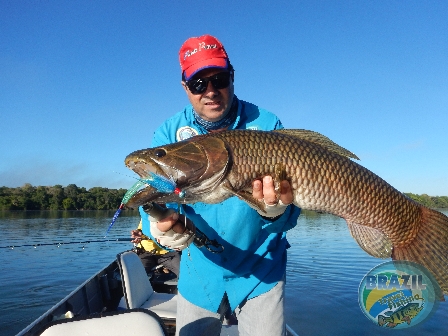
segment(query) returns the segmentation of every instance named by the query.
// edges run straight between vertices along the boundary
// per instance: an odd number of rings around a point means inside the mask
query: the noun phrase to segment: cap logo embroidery
[[[184,55],[184,60],[188,57],[189,57],[202,50],[216,49],[218,48],[217,44],[210,44],[206,45],[205,42],[200,42],[199,45],[199,47],[191,51],[189,50],[186,51]]]

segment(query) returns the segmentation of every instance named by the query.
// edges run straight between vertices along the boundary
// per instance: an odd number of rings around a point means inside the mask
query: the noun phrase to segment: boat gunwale
[[[54,314],[53,313],[59,309],[68,301],[89,284],[90,282],[100,278],[100,277],[119,267],[115,258],[107,265],[101,269],[92,276],[87,279],[81,284],[63,298],[35,320],[28,325],[21,331],[15,336],[33,335],[51,321],[44,321]],[[103,301],[102,292],[101,297]],[[91,312],[92,314],[96,312]]]

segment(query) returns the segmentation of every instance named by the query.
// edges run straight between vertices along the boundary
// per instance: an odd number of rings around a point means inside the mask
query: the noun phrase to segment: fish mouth
[[[139,176],[143,180],[150,179],[155,175],[166,179],[172,181],[174,185],[185,183],[186,175],[182,170],[158,161],[148,155],[146,151],[143,151],[137,151],[128,155],[125,160],[125,165]],[[164,192],[159,190],[148,183],[144,188],[138,191],[130,198],[126,204],[127,207],[132,208],[136,208],[150,202],[164,203],[175,202],[179,202],[179,197],[177,194]],[[195,174],[196,170],[188,172],[193,174]]]
[[[151,159],[148,163],[148,159],[144,159],[138,156],[135,156],[131,154],[126,157],[125,161],[125,165],[130,169],[139,175],[143,179],[147,178],[152,173],[166,177],[168,177],[164,170],[160,166],[160,165]]]
[[[169,177],[162,168],[157,162],[150,158],[142,158],[140,152],[140,155],[136,155],[132,153],[126,157],[125,161],[125,165],[130,169],[136,173],[139,177],[143,179],[147,179],[151,174],[155,174],[166,178],[170,178]],[[132,208],[137,208],[140,206],[159,198],[163,196],[164,194],[148,184],[146,187],[138,191],[130,198],[126,204],[127,207]]]
[[[130,208],[134,209],[138,208],[138,207],[148,203],[160,198],[160,197],[164,195],[156,189],[150,186],[148,186],[145,188],[140,190],[131,197],[126,204],[127,207]]]

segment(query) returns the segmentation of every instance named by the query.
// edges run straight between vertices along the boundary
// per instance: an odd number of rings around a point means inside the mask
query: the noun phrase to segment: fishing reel
[[[209,251],[213,253],[222,253],[224,250],[224,246],[220,244],[214,239],[215,240],[210,240],[204,233],[197,228],[196,227],[196,231],[195,236],[193,242],[196,246],[196,247],[200,248],[204,247]]]

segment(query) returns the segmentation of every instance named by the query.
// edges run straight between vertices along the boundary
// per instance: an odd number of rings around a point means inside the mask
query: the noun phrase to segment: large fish
[[[324,136],[312,131],[300,130],[255,131],[251,130],[230,130],[198,136],[173,144],[136,151],[126,157],[125,164],[143,178],[156,174],[172,180],[177,188],[175,193],[165,193],[149,186],[134,195],[128,203],[132,208],[150,202],[165,203],[174,202],[191,204],[197,202],[218,203],[232,196],[236,196],[263,210],[265,206],[251,196],[252,181],[267,175],[272,175],[277,187],[281,179],[287,179],[292,186],[295,205],[304,209],[324,211],[346,219],[351,234],[361,248],[374,257],[413,261],[425,266],[433,273],[444,293],[448,295],[448,216],[425,207],[410,199],[373,173],[350,159],[356,156]],[[178,196],[179,189],[184,195],[183,199]]]

